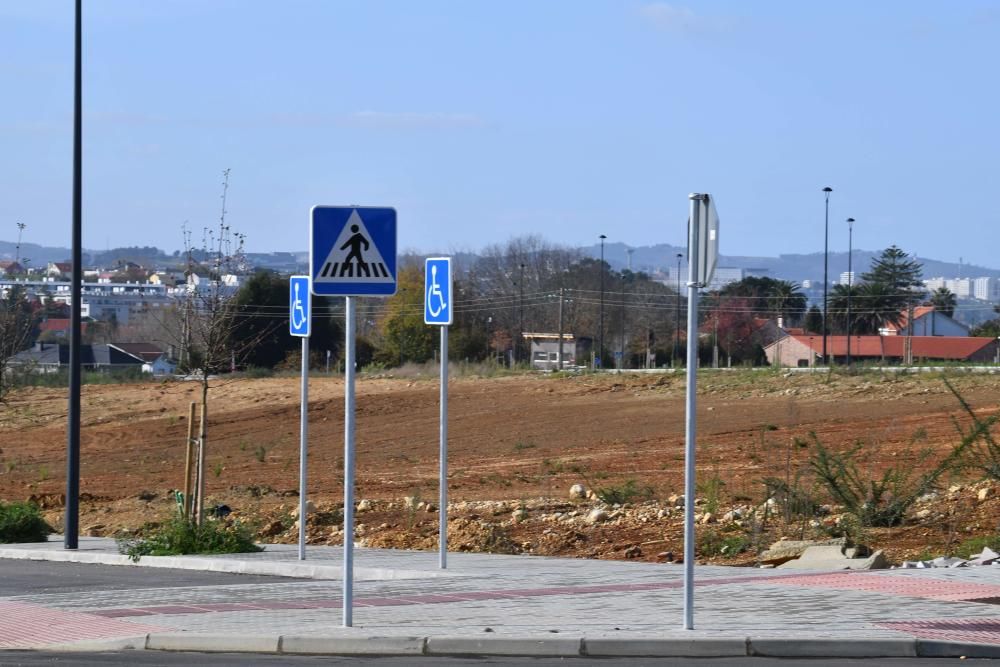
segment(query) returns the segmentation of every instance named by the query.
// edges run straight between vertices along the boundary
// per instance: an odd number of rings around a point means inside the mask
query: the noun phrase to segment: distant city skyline
[[[875,251],[894,243],[913,255],[999,268],[1000,217],[991,201],[1000,144],[993,63],[1000,61],[1000,7],[986,1],[945,5],[922,1],[849,4],[613,1],[486,4],[482,3],[300,0],[290,9],[254,0],[176,1],[84,0],[84,247],[155,245],[171,252],[182,245],[181,224],[196,230],[218,222],[222,169],[231,168],[227,218],[254,252],[305,250],[309,207],[317,203],[395,206],[399,212],[401,249],[427,253],[469,251],[533,232],[567,246],[592,246],[600,233],[633,247],[665,243],[684,247],[688,192],[711,191],[721,216],[720,249],[724,255],[774,256],[823,250],[823,186],[831,186],[830,251],[847,251],[846,217],[855,217],[854,247]],[[26,224],[23,241],[48,246],[69,246],[72,46],[72,2],[0,4],[0,76],[8,102],[0,108],[0,238],[16,239],[17,223]]]

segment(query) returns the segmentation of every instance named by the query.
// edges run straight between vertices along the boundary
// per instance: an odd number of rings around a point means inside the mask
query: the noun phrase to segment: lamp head
[[[832,192],[833,190],[832,188],[828,187],[824,187],[822,190],[823,192],[828,193]]]

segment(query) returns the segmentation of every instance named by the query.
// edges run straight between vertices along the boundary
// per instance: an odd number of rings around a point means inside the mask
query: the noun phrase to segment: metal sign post
[[[424,320],[426,324],[440,325],[440,418],[439,441],[439,565],[442,570],[447,568],[447,462],[448,390],[448,329],[453,320],[453,280],[451,268],[451,258],[428,258],[425,262],[425,303]]]
[[[299,560],[306,560],[307,487],[308,427],[308,381],[309,359],[309,339],[311,332],[311,298],[309,282],[309,276],[290,276],[289,311],[289,330],[290,334],[301,338],[301,372],[300,443],[299,501],[299,529],[298,556]]]
[[[718,254],[718,219],[709,194],[689,194],[690,208],[688,254],[689,263],[688,294],[687,361],[685,444],[685,471],[684,564],[683,615],[683,630],[694,630],[694,565],[695,549],[694,506],[696,486],[696,396],[698,357],[698,289],[710,283],[713,276]]]
[[[345,407],[344,466],[344,538],[342,618],[344,627],[351,627],[353,623],[355,449],[355,312],[354,295],[389,296],[395,294],[397,285],[396,226],[396,211],[391,208],[314,206],[311,211],[310,242],[310,273],[312,294],[345,297]]]

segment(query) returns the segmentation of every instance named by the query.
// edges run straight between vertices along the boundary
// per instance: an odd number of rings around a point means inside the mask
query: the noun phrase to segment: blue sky
[[[894,243],[917,255],[1000,268],[1000,221],[995,202],[1000,135],[996,63],[1000,62],[1000,5],[994,2],[660,2],[583,0],[534,2],[263,0],[85,0],[85,246],[156,245],[171,250],[181,247],[181,223],[197,229],[217,221],[222,169],[232,168],[228,218],[254,251],[306,249],[307,215],[312,204],[390,205],[399,210],[401,248],[429,252],[469,250],[531,232],[571,245],[592,244],[600,234],[626,244],[684,243],[688,192],[713,192],[722,221],[720,244],[723,254],[762,255],[823,250],[823,186],[831,185],[831,250],[847,250],[846,217],[856,217],[855,246],[873,251]],[[72,1],[66,0],[8,1],[0,6],[0,239],[14,239],[17,221],[26,223],[25,240],[48,245],[69,245],[71,165]]]

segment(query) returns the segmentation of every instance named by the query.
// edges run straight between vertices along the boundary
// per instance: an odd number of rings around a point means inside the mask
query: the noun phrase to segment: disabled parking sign
[[[426,324],[449,326],[453,323],[451,258],[427,258],[425,262],[425,303],[424,320]]]
[[[309,286],[309,276],[290,276],[289,309],[289,332],[292,336],[309,337],[311,332],[310,322],[311,298]]]
[[[397,259],[396,254],[396,212],[394,208],[314,206],[311,212],[310,239],[310,271],[312,294],[327,296],[389,296],[396,292],[397,279],[396,270]]]

